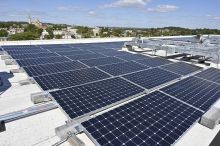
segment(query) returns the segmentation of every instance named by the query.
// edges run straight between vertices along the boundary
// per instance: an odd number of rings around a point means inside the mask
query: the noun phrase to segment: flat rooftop
[[[28,146],[30,145],[35,146],[44,146],[53,145],[60,141],[60,139],[55,132],[55,128],[59,127],[66,124],[69,119],[58,107],[54,109],[50,110],[36,114],[30,116],[6,123],[6,131],[0,133],[0,145],[7,146],[15,145]],[[31,107],[36,106],[31,100],[31,94],[36,93],[42,92],[42,88],[37,84],[29,84],[21,85],[21,81],[29,79],[28,73],[24,72],[11,73],[11,70],[20,69],[20,67],[18,64],[10,65],[6,65],[4,59],[0,61],[0,71],[4,78],[1,80],[6,81],[7,87],[1,90],[0,97],[0,115],[5,115],[9,113],[14,113],[18,111],[25,113],[27,108]],[[197,145],[202,146],[208,146],[217,134],[220,129],[220,125],[217,125],[214,129],[210,129],[196,122],[173,144],[176,146],[193,146]],[[112,39],[85,39],[70,41],[69,40],[56,42],[54,41],[37,41],[9,42],[1,43],[2,46],[9,45],[30,45],[56,44],[54,43],[63,44],[90,43],[109,42],[118,42],[131,41],[131,38],[124,38],[122,39],[116,38]],[[87,146],[91,146],[96,144],[86,135],[88,134],[82,132],[82,133],[75,135]],[[213,107],[220,108],[220,99],[211,106]],[[162,50],[157,52],[157,55],[163,56],[166,53]],[[203,67],[204,69],[208,69],[209,67],[199,64],[192,64],[199,67]],[[116,107],[112,107],[112,108],[96,113],[98,115],[115,108]],[[144,53],[144,56],[148,57],[152,57],[152,53]],[[70,145],[70,142],[65,142],[59,145]],[[128,53],[137,54],[129,51],[124,48],[123,50]],[[174,62],[179,62],[179,61],[172,59],[168,60]],[[127,101],[116,106],[122,105],[131,101]],[[211,62],[211,66],[216,67],[216,64],[212,63]],[[40,103],[39,105],[43,105],[46,103]],[[142,62],[138,62],[139,64]],[[54,103],[55,105],[58,103]]]

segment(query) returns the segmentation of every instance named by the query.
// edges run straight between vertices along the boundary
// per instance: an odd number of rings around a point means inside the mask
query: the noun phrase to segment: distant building
[[[45,30],[44,29],[41,35],[40,39],[44,39],[45,37],[46,36],[50,34]]]
[[[65,33],[65,31],[61,30],[54,30],[53,33],[55,36],[58,35],[64,35]]]
[[[28,18],[29,20],[29,24],[32,24],[41,29],[46,29],[49,27],[47,25],[42,23],[37,19],[32,19],[30,15]]]
[[[8,35],[13,35],[19,33],[23,33],[24,32],[24,28],[11,28],[13,27],[9,28],[8,33],[10,34]]]
[[[0,37],[0,41],[7,41],[8,39],[8,37]]]
[[[92,29],[93,33],[93,34],[95,37],[99,36],[99,34],[100,28],[98,27],[96,27]]]

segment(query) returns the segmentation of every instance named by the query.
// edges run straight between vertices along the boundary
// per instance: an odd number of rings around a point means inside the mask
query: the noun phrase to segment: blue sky
[[[59,23],[73,24],[78,25],[101,26],[110,26],[133,27],[143,27],[148,28],[153,27],[157,27],[176,26],[190,28],[216,28],[220,29],[220,0],[5,0],[1,0],[0,5],[0,21],[27,21],[28,14],[34,17],[39,19],[44,22]]]

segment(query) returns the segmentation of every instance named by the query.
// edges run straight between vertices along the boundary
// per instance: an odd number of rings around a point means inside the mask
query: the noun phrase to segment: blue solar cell
[[[7,53],[11,55],[26,54],[32,54],[45,53],[49,53],[49,51],[47,50],[42,49],[38,48],[40,49],[33,49],[21,50],[17,49],[19,50],[15,50],[7,51]]]
[[[150,59],[151,57],[143,55],[137,54],[131,54],[129,55],[117,56],[118,58],[129,61],[134,60],[146,59]]]
[[[112,78],[105,80],[101,81],[80,86],[65,89],[53,92],[51,92],[51,94],[56,101],[67,114],[71,119],[81,116],[85,114],[96,110],[110,105],[140,93],[144,91],[144,89],[142,89],[120,78]]]
[[[219,99],[220,95],[220,85],[201,79],[194,77],[190,77],[162,89],[161,90],[168,94],[169,94],[179,99],[196,107],[202,109],[200,110],[206,111]]]
[[[98,52],[100,53],[107,56],[118,56],[125,55],[129,55],[130,53],[122,51],[101,51],[103,52]]]
[[[220,84],[220,70],[215,68],[210,68],[197,74],[196,75],[196,76],[210,81],[215,82],[219,84]]]
[[[76,48],[50,48],[52,49],[47,49],[51,52],[67,52],[76,51],[80,51],[80,49]]]
[[[155,67],[163,65],[173,63],[171,61],[161,58],[156,58],[158,57],[154,58],[140,60],[136,60],[136,62],[143,64],[150,67]]]
[[[61,72],[73,70],[84,68],[86,68],[86,66],[79,62],[75,61],[70,61],[72,62],[65,62],[59,63],[49,64],[34,66],[23,67],[25,71],[26,71],[29,76],[37,76],[49,74]]]
[[[40,85],[43,90],[60,89],[68,87],[74,86],[91,82],[104,79],[110,77],[110,76],[99,70],[95,68],[87,68],[89,69],[84,69],[72,71],[65,72],[53,74],[40,76],[34,77],[34,78],[39,85]]]
[[[135,73],[123,76],[125,78],[147,89],[150,89],[158,86],[181,77],[181,76],[170,72],[162,69],[156,68],[152,69],[151,69],[144,71],[142,71]]]
[[[104,71],[114,76],[125,74],[138,71],[146,69],[150,68],[149,67],[133,62],[125,62],[123,63],[113,64],[109,65],[101,66],[99,68]]]
[[[177,63],[171,64],[163,66],[161,67],[164,69],[177,73],[181,75],[185,75],[190,74],[194,72],[198,71],[203,68],[197,66],[186,63],[180,62]]]
[[[51,64],[59,62],[64,62],[71,61],[71,60],[65,57],[59,56],[57,57],[41,58],[30,59],[16,60],[17,62],[21,67],[26,66],[38,65],[45,64]]]
[[[100,54],[96,54],[92,53],[94,54],[86,54],[80,55],[68,56],[68,58],[70,58],[72,60],[83,60],[90,59],[99,58],[103,58],[107,56],[105,56]]]
[[[20,60],[25,59],[30,59],[39,58],[43,58],[55,56],[60,56],[58,54],[52,53],[38,53],[36,54],[26,54],[12,55],[10,56],[14,59],[22,59]]]
[[[61,55],[68,56],[77,55],[84,54],[88,54],[93,52],[85,51],[78,50],[80,51],[75,50],[77,51],[65,52],[58,52],[56,53]]]
[[[124,61],[118,58],[112,57],[108,57],[104,58],[92,59],[86,60],[82,60],[80,61],[87,65],[91,67],[94,66],[98,66],[102,65],[113,64],[117,63],[124,62]]]
[[[112,145],[143,145],[150,146],[152,145],[169,146],[175,143],[175,141],[201,117],[203,113],[164,94],[157,91],[119,107],[89,120],[82,123],[85,128],[90,136],[94,138],[99,144],[103,146]]]

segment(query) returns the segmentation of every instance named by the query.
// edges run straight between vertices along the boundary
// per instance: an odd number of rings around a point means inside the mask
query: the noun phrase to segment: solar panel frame
[[[68,118],[69,119],[79,119],[86,116],[102,111],[111,107],[117,105],[133,98],[140,95],[144,94],[144,89],[137,86],[119,77],[115,77],[117,78],[110,78],[95,82],[77,86],[73,87],[66,88],[61,90],[49,92],[53,101],[57,103],[59,107]],[[72,98],[77,98],[76,101],[81,104],[74,103],[76,104],[72,107],[78,107],[71,111],[72,112],[74,112],[72,114],[68,113],[61,104],[64,103],[68,104],[72,103],[70,101],[66,102],[65,101],[65,97],[66,98],[73,100]],[[89,100],[92,100],[92,102],[87,102],[85,107],[80,98],[88,100],[90,98]],[[83,113],[81,113],[75,114],[80,110],[88,111]],[[94,108],[92,109],[87,109],[92,106]],[[62,92],[66,92],[66,91],[70,92],[67,94]],[[79,108],[80,105],[84,106],[84,107]],[[88,93],[92,95],[88,96]],[[87,95],[87,98],[83,97]],[[103,99],[98,99],[100,98],[105,98]],[[73,96],[77,96],[78,97],[73,97]],[[81,95],[77,94],[80,93]],[[76,109],[78,108],[78,111]],[[110,98],[112,99],[107,99]]]
[[[198,121],[199,117],[204,113],[195,109],[158,91],[149,94],[144,96],[107,112],[90,119],[82,122],[82,126],[84,127],[84,131],[91,139],[96,145],[130,145],[173,145],[187,130],[191,128],[194,123]],[[134,143],[127,143],[131,141]]]
[[[213,104],[219,100],[220,94],[220,85],[214,83],[203,79],[192,76],[168,86],[161,89],[160,90],[167,94],[168,94],[176,98],[193,106],[204,111],[206,111],[211,108]]]

